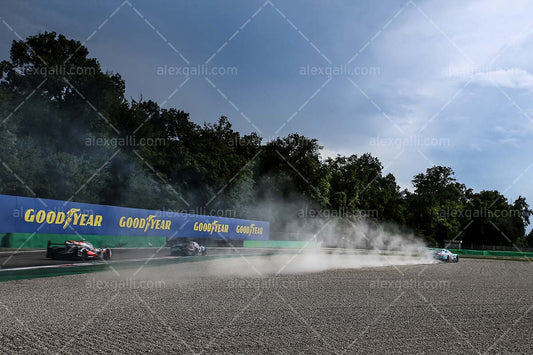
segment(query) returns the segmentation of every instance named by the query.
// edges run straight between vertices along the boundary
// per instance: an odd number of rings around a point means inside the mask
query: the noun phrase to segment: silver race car
[[[194,241],[187,242],[177,243],[171,245],[170,249],[171,255],[176,256],[197,256],[201,255],[203,256],[207,255],[207,250],[205,246],[201,245]]]

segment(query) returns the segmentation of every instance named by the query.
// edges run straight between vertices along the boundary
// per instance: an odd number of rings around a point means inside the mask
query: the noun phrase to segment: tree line
[[[525,246],[533,238],[526,238],[526,229],[532,212],[523,196],[511,202],[497,190],[475,192],[456,180],[451,167],[435,166],[413,177],[413,191],[400,189],[393,174],[385,172],[380,160],[369,153],[322,159],[318,141],[295,133],[266,142],[256,133],[242,134],[234,130],[228,118],[223,116],[213,123],[196,124],[187,113],[174,108],[164,109],[152,100],[126,99],[124,81],[118,73],[104,72],[97,59],[89,57],[88,49],[79,42],[53,32],[45,32],[12,43],[9,60],[0,62],[0,115],[3,119],[0,129],[1,145],[0,193],[119,206],[213,214],[219,211],[233,211],[232,217],[269,220],[274,235],[292,240],[298,229],[311,225],[309,221],[337,217],[355,221],[362,218],[378,226],[394,226],[422,237],[433,245],[443,244],[445,240],[459,239],[468,244]]]

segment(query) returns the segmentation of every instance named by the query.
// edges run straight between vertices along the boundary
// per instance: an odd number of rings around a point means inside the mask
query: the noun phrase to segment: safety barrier
[[[17,248],[42,248],[48,239],[55,241],[84,238],[99,246],[118,247],[116,246],[144,247],[152,245],[161,245],[165,238],[182,238],[222,240],[269,240],[269,222],[191,214],[169,211],[150,210],[34,198],[0,195],[0,247]]]
[[[533,252],[509,251],[502,251],[480,250],[476,250],[454,249],[449,250],[460,255],[471,255],[484,256],[507,257],[522,257],[533,258]]]

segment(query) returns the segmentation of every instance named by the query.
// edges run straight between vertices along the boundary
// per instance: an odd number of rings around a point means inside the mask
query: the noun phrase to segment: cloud
[[[498,139],[497,143],[498,142],[499,144],[510,145],[514,147],[518,148],[518,142],[519,142],[517,138],[501,138],[502,139]]]
[[[503,69],[486,72],[480,72],[474,74],[473,82],[484,85],[495,85],[512,89],[524,89],[528,90],[533,89],[533,75],[525,70],[517,68],[511,68],[509,69]]]
[[[299,112],[279,134],[295,132],[317,139],[325,148],[321,153],[323,158],[372,152],[397,178],[401,186],[409,187],[412,176],[435,164],[452,166],[461,181],[474,188],[503,189],[531,163],[525,152],[533,150],[533,101],[526,91],[533,89],[533,30],[531,24],[532,0],[515,0],[511,7],[506,0],[482,0],[418,1],[407,3],[401,12],[397,2],[342,2],[337,6],[324,5],[319,0],[311,7],[306,0],[296,0],[276,5],[305,37],[300,34],[274,8],[267,6],[226,45],[221,47],[261,4],[248,1],[237,1],[229,12],[226,4],[199,3],[193,8],[181,2],[169,2],[157,7],[141,2],[135,6],[192,62],[202,62],[219,48],[223,48],[211,64],[238,68],[238,75],[211,78],[222,95],[202,78],[193,78],[166,105],[187,110],[198,123],[215,120],[221,114],[228,115],[237,130],[248,132],[253,128],[239,113],[243,113],[263,131],[265,137],[271,136],[295,112]],[[126,6],[87,43],[92,55],[100,59],[103,68],[121,73],[127,82],[127,96],[164,100],[180,84],[174,76],[155,76],[155,68],[161,65],[180,65],[174,53],[137,14]],[[55,30],[82,41],[113,11],[113,5],[103,0],[98,3],[104,5],[81,12],[65,0],[58,0],[47,12],[35,5],[6,4],[5,19],[24,37],[40,30]],[[380,69],[373,75],[336,76],[323,88],[326,76],[300,75],[300,68],[307,65],[323,67],[328,65],[317,49],[339,66],[358,53],[351,67]],[[16,36],[6,29],[0,35],[0,50],[5,60],[8,56],[8,45]],[[533,198],[533,184],[517,184],[517,193]],[[412,142],[411,137],[421,137],[415,142],[449,142],[445,144],[410,144],[399,147],[396,142]]]

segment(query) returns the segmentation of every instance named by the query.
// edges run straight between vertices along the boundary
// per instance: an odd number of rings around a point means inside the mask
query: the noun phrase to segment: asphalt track
[[[46,250],[35,250],[27,251],[21,250],[19,251],[0,251],[0,269],[8,269],[26,267],[87,263],[87,262],[72,260],[55,260],[46,258]],[[112,249],[113,255],[110,263],[117,261],[124,261],[133,259],[164,258],[170,256],[170,249],[167,247],[161,249],[157,248],[132,248]],[[239,253],[254,254],[259,254],[265,250],[254,248],[239,248],[239,249],[215,247],[208,248],[209,255],[230,255]]]
[[[262,353],[283,354],[306,353],[430,353],[434,354],[505,353],[531,353],[533,348],[533,263],[527,262],[470,259],[451,264],[403,265],[326,270],[315,272],[296,272],[296,268],[274,275],[283,266],[300,262],[288,254],[268,257],[254,256],[178,264],[124,271],[119,275],[109,272],[4,282],[0,286],[0,352],[9,353],[225,353]]]

